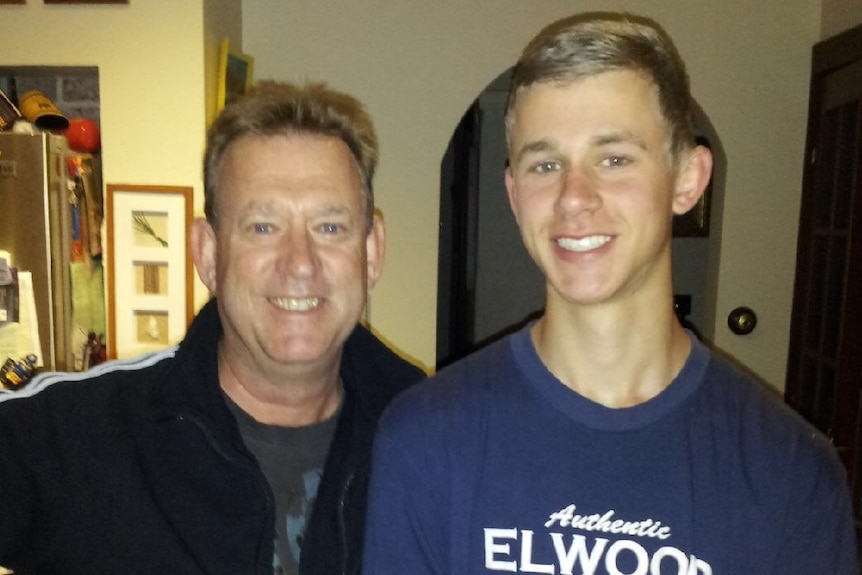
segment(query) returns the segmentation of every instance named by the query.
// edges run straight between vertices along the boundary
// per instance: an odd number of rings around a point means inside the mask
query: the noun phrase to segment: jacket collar
[[[176,360],[171,367],[176,373],[164,375],[160,389],[153,399],[156,410],[160,412],[164,410],[175,414],[191,412],[205,419],[209,417],[232,418],[223,400],[218,379],[218,345],[223,333],[216,297],[203,306],[194,319],[177,351]],[[375,422],[394,395],[425,376],[423,372],[399,357],[363,326],[357,325],[345,343],[340,368],[340,375],[345,387],[345,391],[356,403],[360,418]]]

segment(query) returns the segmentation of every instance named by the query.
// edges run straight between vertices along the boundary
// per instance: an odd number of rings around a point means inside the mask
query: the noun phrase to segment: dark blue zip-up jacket
[[[107,363],[81,374],[52,374],[36,379],[13,398],[0,403],[0,564],[14,569],[17,574],[217,574],[232,575],[273,573],[274,500],[266,479],[245,446],[218,384],[217,343],[222,331],[214,300],[200,311],[179,347],[132,360]],[[354,574],[360,571],[370,453],[379,414],[397,393],[425,376],[419,369],[398,357],[367,330],[358,326],[346,343],[340,368],[345,390],[344,402],[302,551],[300,571],[303,575]]]

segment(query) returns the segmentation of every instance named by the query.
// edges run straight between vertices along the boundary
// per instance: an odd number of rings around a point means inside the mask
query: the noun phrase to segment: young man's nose
[[[601,206],[601,198],[597,191],[596,185],[592,178],[581,170],[569,167],[565,169],[557,202],[557,210],[564,214],[575,214],[585,211],[593,211]]]

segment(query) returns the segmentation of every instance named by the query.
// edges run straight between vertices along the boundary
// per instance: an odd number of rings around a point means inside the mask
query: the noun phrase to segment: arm
[[[820,450],[814,459],[806,459],[798,463],[793,492],[789,499],[782,531],[782,541],[773,571],[777,575],[818,575],[828,573],[832,575],[857,575],[859,571],[855,527],[852,508],[843,467],[831,451]]]
[[[22,427],[14,424],[15,419],[9,417],[11,403],[0,409],[0,565],[8,566],[13,565],[16,558],[30,549],[29,535],[34,527],[34,516],[37,503],[34,480],[27,460],[28,446],[22,434],[26,434]]]

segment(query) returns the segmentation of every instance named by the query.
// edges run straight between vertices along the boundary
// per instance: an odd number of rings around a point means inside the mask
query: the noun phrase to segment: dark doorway
[[[504,173],[507,154],[504,129],[504,118],[509,78],[507,71],[486,87],[464,115],[454,133],[441,166],[441,185],[438,281],[437,368],[443,366],[515,329],[543,309],[545,297],[544,279],[523,246],[518,228],[509,207],[504,181]]]

